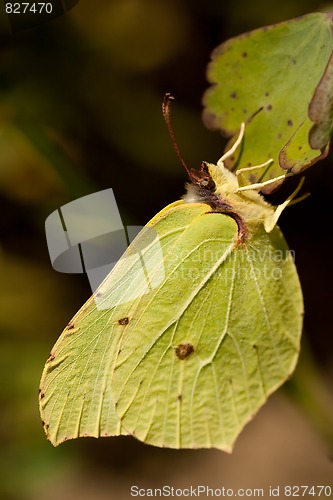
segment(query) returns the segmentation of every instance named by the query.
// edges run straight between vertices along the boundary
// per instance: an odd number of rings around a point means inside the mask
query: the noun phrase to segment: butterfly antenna
[[[190,178],[191,177],[191,173],[185,162],[183,158],[176,140],[173,128],[171,122],[171,102],[175,100],[175,99],[170,93],[166,93],[163,100],[162,109],[164,119],[168,129],[169,134],[171,138],[174,150],[178,158]]]

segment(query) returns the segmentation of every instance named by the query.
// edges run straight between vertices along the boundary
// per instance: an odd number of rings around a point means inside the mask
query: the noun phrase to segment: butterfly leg
[[[256,183],[244,186],[238,188],[233,192],[240,192],[248,190],[260,190],[264,187],[268,185],[272,184],[278,181],[283,180],[287,177],[293,176],[295,174],[290,173],[286,173],[284,174],[279,176],[260,183]]]
[[[233,154],[236,150],[240,144],[243,139],[244,135],[245,128],[245,124],[244,121],[241,125],[239,134],[237,139],[231,148],[218,160],[217,165],[219,168],[223,167],[223,162]]]
[[[273,162],[274,161],[272,158],[261,164],[249,167],[245,167],[238,170],[234,173],[236,174],[239,187],[245,186],[246,184],[247,179],[245,178],[244,173],[263,168],[267,166]]]
[[[309,196],[309,193],[305,193],[305,194],[297,198],[295,198],[298,193],[302,187],[305,179],[305,177],[302,177],[299,182],[297,187],[285,201],[276,207],[273,217],[265,224],[265,228],[267,232],[269,232],[273,229],[277,222],[283,210],[289,205],[291,205],[299,202]]]

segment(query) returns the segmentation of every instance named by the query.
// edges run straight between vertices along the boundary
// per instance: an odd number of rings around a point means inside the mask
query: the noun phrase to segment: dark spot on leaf
[[[236,99],[237,97],[237,93],[236,92],[232,92],[230,95],[231,98]]]
[[[48,430],[49,428],[49,424],[46,424],[45,426],[45,430],[46,428]]]
[[[54,360],[55,358],[55,356],[51,353],[50,353],[48,358],[47,361],[48,362],[50,362]]]
[[[248,110],[247,109],[243,109],[243,113],[246,114],[247,114]]]
[[[293,58],[292,62],[294,65],[298,62],[294,59]]]
[[[272,105],[268,105],[266,109],[269,110],[273,109],[272,108]]]
[[[67,326],[67,329],[70,330],[74,329],[74,325],[75,327],[74,323],[70,322]]]
[[[255,349],[257,349],[257,345],[254,344],[253,347]]]
[[[129,318],[127,317],[123,317],[125,318],[122,318],[118,320],[118,324],[124,326],[129,324]]]
[[[242,57],[245,58],[246,58],[248,54],[245,50],[242,54]]]
[[[45,397],[45,393],[41,392],[40,395],[40,399],[43,399]]]
[[[178,394],[177,400],[178,398],[179,403],[180,401],[181,403],[182,397],[181,393],[179,396]]]
[[[44,427],[45,426],[45,422],[43,420],[42,422],[42,426]]]
[[[280,139],[282,138],[282,133],[278,133],[277,137]]]
[[[176,347],[175,352],[177,356],[180,360],[183,360],[187,358],[190,354],[194,352],[194,348],[192,344],[188,343],[183,343],[185,344],[180,344]]]
[[[250,163],[249,161],[247,164],[248,167],[251,167],[252,165],[251,161]]]
[[[269,96],[269,92],[267,92],[266,91],[265,96]]]
[[[230,161],[234,161],[235,160],[235,156],[233,154],[230,158]]]
[[[293,124],[292,120],[290,118],[287,123],[289,125],[287,126],[292,126]]]
[[[298,150],[301,150],[302,148],[302,146],[300,146],[299,145]]]

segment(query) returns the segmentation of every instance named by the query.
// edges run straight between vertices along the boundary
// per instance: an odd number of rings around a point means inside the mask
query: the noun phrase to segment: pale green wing
[[[230,452],[236,438],[246,423],[250,420],[272,392],[284,382],[293,370],[298,357],[303,313],[302,295],[295,265],[278,227],[269,234],[260,228],[248,242],[234,246],[237,239],[237,227],[233,219],[225,215],[209,213],[194,219],[170,250],[164,263],[166,279],[132,315],[131,322],[120,340],[117,359],[112,380],[112,391],[117,413],[127,431],[146,443],[162,447],[183,448],[215,447]],[[179,218],[181,222],[183,208],[179,206]]]
[[[78,312],[67,326],[52,350],[45,366],[40,385],[39,395],[41,416],[46,433],[51,442],[56,445],[66,440],[82,436],[107,436],[127,433],[122,426],[115,412],[111,396],[111,378],[117,347],[121,336],[129,329],[136,332],[135,319],[145,307],[151,296],[149,291],[157,287],[165,278],[163,261],[170,248],[193,220],[209,209],[206,204],[184,205],[183,202],[176,202],[163,209],[146,227],[135,240],[128,251],[119,262],[97,291]],[[142,325],[141,329],[148,331],[148,325]],[[183,208],[179,217],[179,204]]]

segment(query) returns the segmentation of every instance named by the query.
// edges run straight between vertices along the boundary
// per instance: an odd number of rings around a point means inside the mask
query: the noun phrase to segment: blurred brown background
[[[195,167],[203,160],[214,162],[221,156],[225,142],[220,136],[205,129],[201,121],[201,97],[207,86],[205,74],[211,51],[225,39],[248,30],[328,7],[313,0],[268,0],[264,2],[200,0],[82,0],[68,14],[49,23],[20,32],[0,36],[0,329],[1,339],[0,362],[0,499],[97,500],[130,498],[130,485],[146,487],[205,485],[212,487],[250,488],[267,486],[333,484],[333,462],[329,460],[333,448],[332,357],[333,353],[332,318],[332,259],[331,244],[333,180],[332,157],[308,170],[305,188],[313,194],[306,201],[287,210],[281,218],[280,225],[296,257],[305,297],[305,345],[295,380],[273,397],[241,435],[231,456],[215,450],[181,451],[157,449],[140,443],[131,438],[86,439],[68,442],[55,449],[46,441],[38,414],[37,392],[42,368],[52,346],[65,325],[90,294],[86,276],[58,274],[51,268],[44,233],[44,219],[61,205],[86,194],[113,187],[124,224],[143,224],[168,203],[178,199],[184,192],[185,175],[173,151],[161,113],[161,101],[166,90],[176,96],[173,119],[177,139],[188,164]],[[273,198],[283,199],[292,186],[288,185]]]

